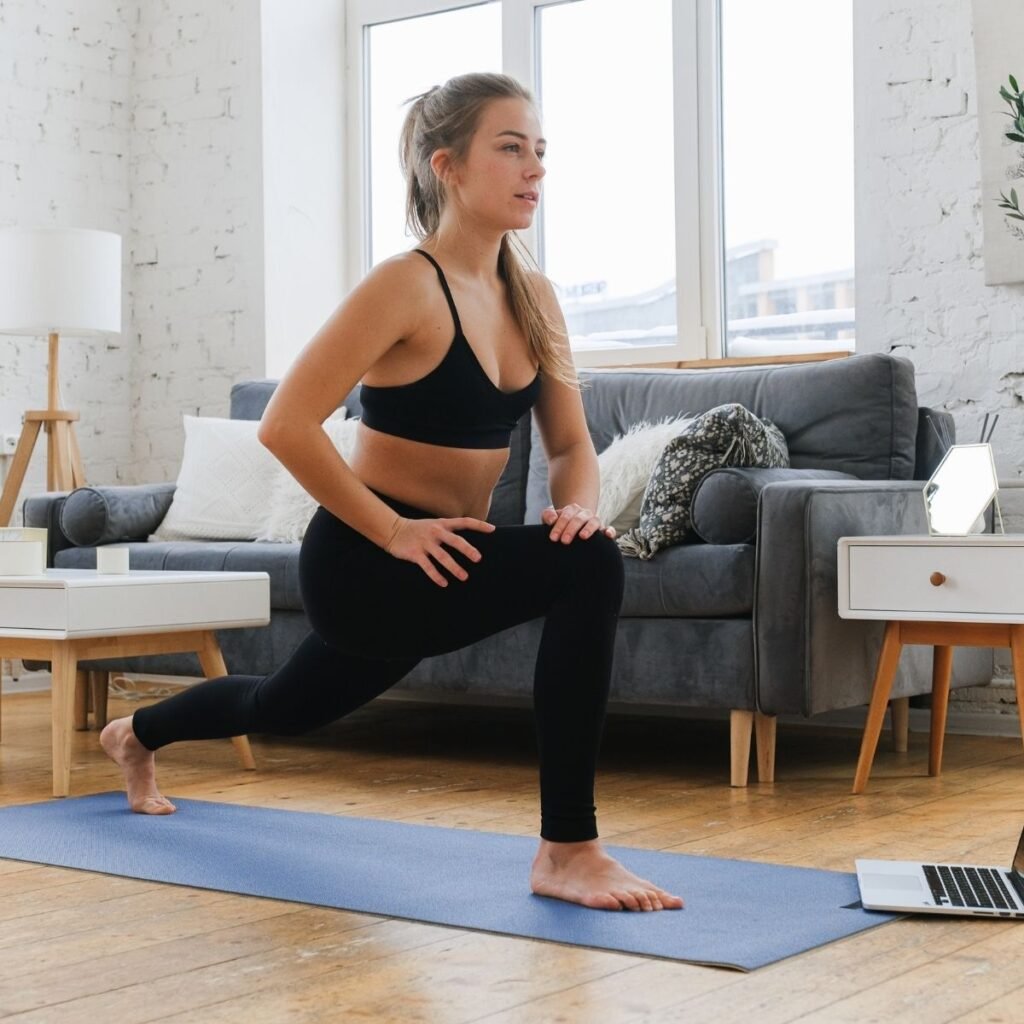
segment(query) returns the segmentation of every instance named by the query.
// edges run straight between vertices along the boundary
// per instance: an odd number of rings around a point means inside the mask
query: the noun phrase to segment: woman
[[[535,670],[534,696],[540,761],[541,844],[531,870],[531,891],[597,908],[653,910],[682,907],[681,899],[632,874],[601,849],[592,794],[624,578],[614,532],[595,516],[599,484],[596,454],[588,433],[561,312],[548,279],[523,268],[510,246],[510,232],[530,226],[539,199],[544,143],[531,94],[513,79],[499,74],[460,75],[416,98],[403,126],[401,152],[408,184],[407,222],[423,247],[388,258],[371,270],[299,355],[275,391],[260,423],[259,438],[319,503],[302,542],[299,570],[302,597],[313,631],[281,668],[267,677],[231,676],[209,680],[106,726],[100,742],[125,773],[130,806],[140,813],[163,814],[175,809],[156,789],[154,751],[169,742],[259,732],[296,735],[345,715],[393,685],[425,657],[457,649],[523,621],[546,617]],[[486,521],[493,490],[508,459],[511,429],[533,406],[550,465],[551,505],[537,525],[494,526]],[[360,379],[363,414],[350,464],[343,462],[321,425]]]

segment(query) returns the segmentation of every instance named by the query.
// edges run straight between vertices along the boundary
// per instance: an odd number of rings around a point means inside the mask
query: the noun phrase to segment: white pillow
[[[284,467],[275,482],[269,505],[269,514],[266,525],[255,539],[267,541],[293,542],[302,540],[309,521],[317,509],[318,503]],[[354,448],[359,417],[349,419],[331,418],[322,425],[343,459],[348,460]]]
[[[148,540],[155,541],[198,539],[205,540],[254,539],[267,518],[267,497],[283,468],[276,458],[256,437],[259,421],[183,415],[185,438],[183,457],[172,502],[165,517]]]
[[[649,478],[665,446],[693,419],[689,416],[681,415],[676,417],[668,416],[655,423],[642,421],[632,424],[624,434],[616,436],[608,447],[598,455],[600,478],[600,497],[597,512],[601,522],[614,527],[620,534],[638,525],[643,498]]]

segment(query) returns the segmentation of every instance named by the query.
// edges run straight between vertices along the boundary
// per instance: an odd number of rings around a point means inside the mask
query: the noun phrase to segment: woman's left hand
[[[550,505],[541,512],[542,523],[553,527],[549,536],[552,541],[560,540],[564,543],[569,543],[578,534],[582,540],[589,537],[596,531],[601,531],[611,538],[615,538],[616,532],[612,526],[603,527],[600,520],[594,512],[575,503],[571,503],[558,510]]]

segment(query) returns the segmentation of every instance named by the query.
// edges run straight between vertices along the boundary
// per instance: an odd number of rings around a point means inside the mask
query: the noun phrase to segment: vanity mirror
[[[1000,532],[1004,532],[998,500],[998,483],[991,445],[987,443],[952,445],[925,486],[923,493],[930,535],[960,536],[984,532],[985,526],[984,515],[990,503],[994,502]]]

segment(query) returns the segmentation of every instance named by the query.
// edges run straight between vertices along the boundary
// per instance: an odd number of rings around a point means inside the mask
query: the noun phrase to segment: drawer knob
[[[930,580],[931,584],[937,587],[942,585],[946,580],[946,576],[940,572],[935,572],[931,573]]]

